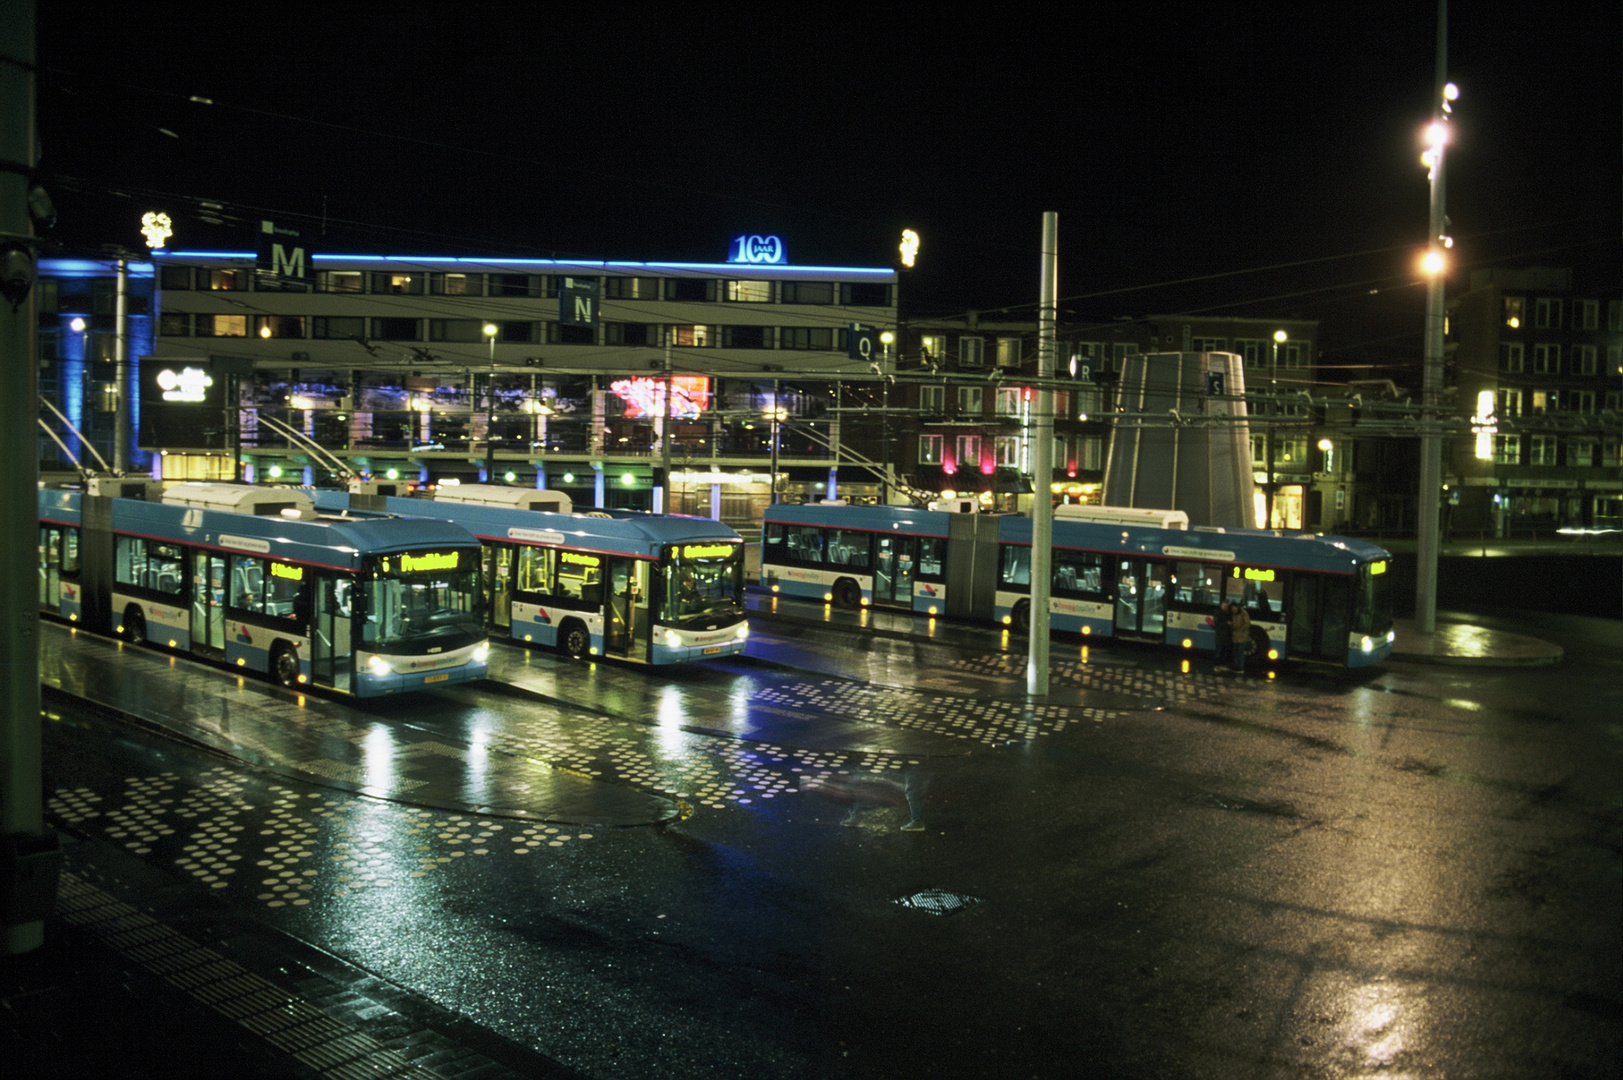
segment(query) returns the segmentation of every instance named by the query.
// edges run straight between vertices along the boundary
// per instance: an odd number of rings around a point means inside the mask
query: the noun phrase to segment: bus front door
[[[1123,557],[1118,563],[1114,625],[1116,636],[1153,638],[1158,641],[1163,639],[1165,630],[1168,576],[1168,563]]]
[[[1346,664],[1349,644],[1351,580],[1345,577],[1299,572],[1290,580],[1287,647],[1291,656],[1308,657]]]
[[[351,690],[353,643],[351,639],[350,602],[353,584],[350,580],[322,576],[317,578],[314,617],[310,643],[312,678],[316,684],[347,692]]]
[[[225,647],[225,558],[223,554],[195,551],[193,555],[190,639],[193,650],[223,658]]]
[[[646,659],[651,622],[648,609],[650,564],[644,560],[616,557],[607,559],[609,593],[604,632],[604,650],[606,655],[625,657],[634,656]]]

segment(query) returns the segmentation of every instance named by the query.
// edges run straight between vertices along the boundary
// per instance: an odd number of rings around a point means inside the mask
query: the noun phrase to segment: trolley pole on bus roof
[[[27,953],[44,943],[44,920],[53,908],[60,853],[44,825],[39,667],[37,555],[37,366],[34,349],[35,323],[34,287],[39,253],[33,240],[34,218],[49,216],[48,199],[35,178],[35,12],[33,0],[0,0],[0,174],[0,400],[0,459],[11,463],[0,472],[0,500],[12,510],[0,524],[0,835],[0,912],[7,954]]]
[[[1030,426],[1033,441],[1031,463],[1033,480],[1032,543],[1030,566],[1030,628],[1027,680],[1027,695],[1047,695],[1049,687],[1049,672],[1053,459],[1053,380],[1055,368],[1057,305],[1057,212],[1044,212],[1043,219],[1039,311],[1038,388]]]

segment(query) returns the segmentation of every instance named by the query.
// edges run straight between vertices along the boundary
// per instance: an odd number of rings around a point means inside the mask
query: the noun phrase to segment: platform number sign
[[[875,362],[879,354],[878,343],[878,330],[874,328],[864,328],[856,324],[851,324],[848,334],[848,358],[870,363]]]
[[[564,325],[583,327],[596,327],[598,322],[599,300],[599,284],[596,278],[562,277],[559,281],[559,322]]]

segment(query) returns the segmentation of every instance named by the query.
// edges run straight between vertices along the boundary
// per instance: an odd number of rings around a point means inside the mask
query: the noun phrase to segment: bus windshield
[[[740,543],[695,543],[670,547],[666,568],[666,594],[664,606],[664,622],[678,626],[704,619],[742,617],[743,611],[744,548]]]
[[[405,654],[422,654],[464,647],[486,638],[479,613],[479,554],[472,550],[453,551],[385,556],[373,561],[364,579],[364,623],[361,637],[366,648]]]
[[[1359,566],[1358,582],[1352,630],[1357,633],[1373,636],[1382,636],[1392,629],[1392,598],[1390,561],[1384,559]]]

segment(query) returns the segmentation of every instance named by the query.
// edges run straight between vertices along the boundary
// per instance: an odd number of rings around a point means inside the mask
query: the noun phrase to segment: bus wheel
[[[590,636],[585,626],[580,622],[572,620],[563,625],[558,641],[561,651],[574,659],[583,659],[588,656],[590,648]]]
[[[123,621],[123,638],[133,644],[143,644],[146,639],[146,629],[144,615],[140,609],[132,605],[125,613]]]
[[[299,686],[300,667],[296,652],[292,646],[281,644],[274,648],[271,660],[271,673],[276,682],[285,688],[294,689]]]
[[[1250,632],[1250,640],[1247,650],[1247,663],[1266,663],[1271,646],[1270,640],[1264,631],[1254,626]]]
[[[1028,600],[1021,600],[1016,603],[1012,611],[1011,620],[1012,628],[1019,633],[1029,633],[1031,625],[1031,617],[1030,604]]]
[[[833,602],[836,607],[851,609],[859,607],[861,600],[861,589],[854,580],[847,578],[839,580],[834,584],[832,592]]]

